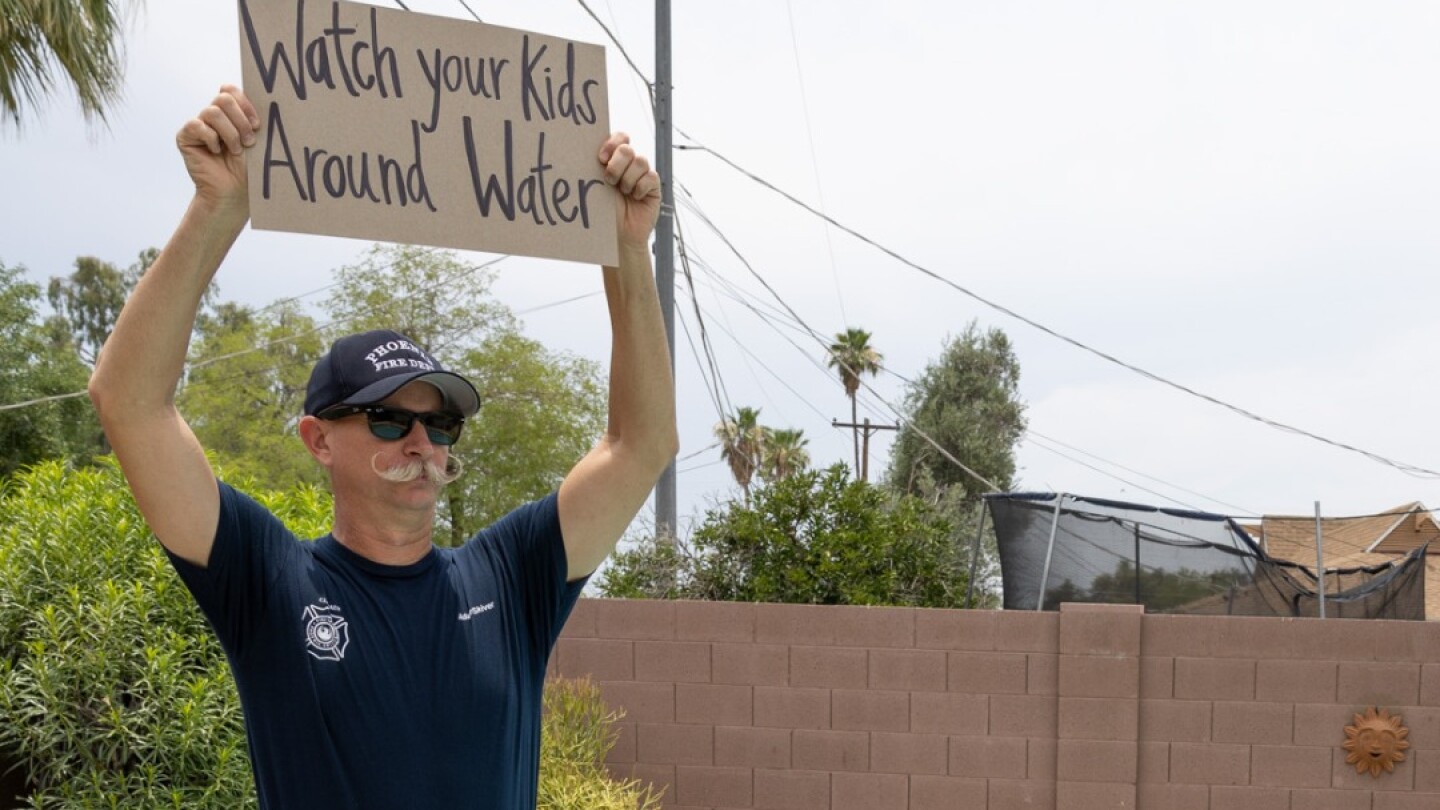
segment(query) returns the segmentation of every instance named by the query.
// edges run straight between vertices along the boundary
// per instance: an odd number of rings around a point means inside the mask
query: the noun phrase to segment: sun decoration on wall
[[[1357,774],[1363,773],[1368,769],[1372,778],[1379,778],[1382,771],[1394,772],[1395,763],[1405,761],[1406,757],[1403,751],[1411,746],[1406,739],[1410,730],[1403,726],[1401,715],[1391,715],[1388,710],[1369,707],[1364,714],[1354,714],[1354,725],[1345,726],[1346,742],[1342,745],[1347,751],[1346,763],[1355,765]]]

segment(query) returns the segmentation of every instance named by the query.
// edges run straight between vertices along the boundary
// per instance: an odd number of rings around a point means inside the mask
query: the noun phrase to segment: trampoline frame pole
[[[1134,591],[1136,604],[1143,605],[1141,590],[1141,569],[1140,565],[1141,537],[1140,525],[1137,520],[1134,525],[1135,571]]]
[[[1326,603],[1325,599],[1326,581],[1326,572],[1324,564],[1321,513],[1321,505],[1318,500],[1314,502],[1315,508],[1315,529],[1318,579],[1317,586],[1319,619],[1326,619]]]
[[[972,547],[972,556],[967,587],[967,591],[964,608],[969,609],[972,603],[975,579],[978,567],[978,554],[985,524],[988,504],[982,497],[979,507],[980,512],[977,530]]]
[[[1057,493],[1049,538],[1036,607],[1037,612],[1043,610],[1045,591],[1048,584],[1048,577],[1050,569],[1058,525],[1058,519],[1060,514],[1064,493]]]

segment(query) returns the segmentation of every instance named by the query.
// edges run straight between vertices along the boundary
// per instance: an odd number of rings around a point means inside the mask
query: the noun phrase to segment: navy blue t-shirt
[[[543,682],[549,653],[584,583],[566,583],[567,566],[555,495],[518,508],[456,549],[436,548],[412,566],[385,566],[358,556],[330,536],[302,543],[260,504],[221,482],[219,526],[206,569],[170,558],[215,630],[229,660],[241,698],[260,807],[269,810],[400,810],[404,808],[530,810],[535,806]]]

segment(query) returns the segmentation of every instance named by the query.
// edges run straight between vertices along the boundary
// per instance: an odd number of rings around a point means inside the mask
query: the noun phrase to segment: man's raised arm
[[[98,360],[88,388],[102,426],[148,524],[161,543],[178,556],[201,566],[207,564],[218,517],[218,497],[214,476],[196,437],[174,407],[175,390],[184,366],[190,335],[203,293],[249,216],[244,150],[254,143],[258,117],[241,90],[226,84],[212,102],[181,129],[175,138],[196,191],[177,230],[127,301]]]
[[[604,280],[612,328],[612,343],[607,430],[599,443],[570,471],[559,490],[559,514],[567,554],[569,579],[574,580],[592,573],[612,550],[678,448],[673,385],[667,342],[650,261],[649,240],[660,206],[660,181],[645,159],[636,155],[626,136],[618,133],[606,141],[598,156],[605,168],[606,180],[616,189],[620,266],[604,268]]]

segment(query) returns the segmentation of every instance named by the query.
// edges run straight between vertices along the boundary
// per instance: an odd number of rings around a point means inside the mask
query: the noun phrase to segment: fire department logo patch
[[[306,622],[305,631],[306,649],[309,654],[319,660],[342,661],[348,644],[348,623],[340,613],[338,606],[322,604],[307,606],[301,618]]]

